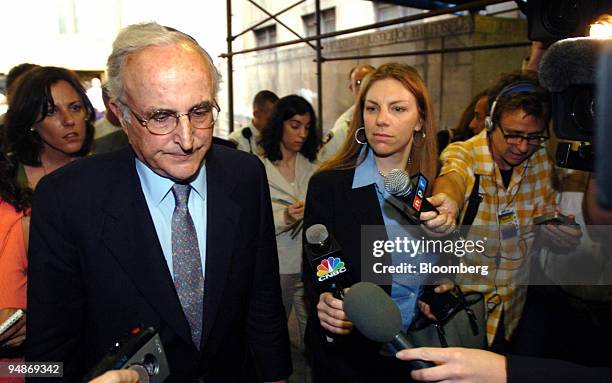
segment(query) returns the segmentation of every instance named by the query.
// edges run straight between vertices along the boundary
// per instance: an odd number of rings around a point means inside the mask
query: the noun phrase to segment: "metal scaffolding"
[[[281,47],[305,43],[312,47],[316,54],[314,61],[316,65],[317,87],[317,111],[319,120],[323,122],[322,89],[322,64],[327,61],[352,60],[367,58],[376,58],[436,54],[453,53],[467,51],[511,48],[531,45],[529,41],[514,43],[483,45],[479,45],[468,47],[425,50],[368,55],[329,57],[323,57],[321,40],[367,30],[385,27],[468,10],[481,9],[486,6],[509,2],[506,0],[479,0],[448,8],[434,10],[424,13],[394,19],[339,31],[321,33],[321,17],[320,0],[315,0],[315,10],[316,36],[303,37],[285,24],[279,21],[277,17],[307,0],[300,0],[293,4],[274,14],[269,12],[253,0],[247,0],[267,15],[268,17],[236,35],[232,35],[231,19],[232,15],[232,0],[226,0],[227,14],[227,52],[219,56],[227,59],[228,83],[229,129],[232,133],[234,125],[233,56]],[[297,39],[233,52],[232,42],[237,38],[255,29],[270,20],[274,20],[295,35]],[[315,41],[314,47],[310,41]]]

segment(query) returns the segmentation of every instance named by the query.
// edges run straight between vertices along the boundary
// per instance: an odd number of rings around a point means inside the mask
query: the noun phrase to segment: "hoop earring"
[[[361,145],[365,145],[369,142],[367,142],[367,138],[365,138],[365,129],[364,127],[359,127],[355,132],[354,137],[356,142]],[[364,137],[364,139],[361,141],[358,136],[360,131],[363,131]]]
[[[414,146],[419,147],[421,147],[425,141],[426,135],[425,131],[422,128],[419,132],[415,131],[413,134],[413,138]],[[416,134],[419,133],[421,134]]]

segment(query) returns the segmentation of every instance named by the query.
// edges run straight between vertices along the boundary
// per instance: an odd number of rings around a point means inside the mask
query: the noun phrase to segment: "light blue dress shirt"
[[[154,172],[140,160],[136,159],[136,167],[147,205],[149,209],[164,256],[171,274],[174,279],[172,257],[171,226],[173,213],[175,206],[175,200],[171,189],[175,182],[170,179],[162,177]],[[206,245],[207,212],[206,205],[207,186],[205,166],[200,167],[198,175],[190,184],[192,188],[189,197],[188,208],[196,230],[202,265],[203,277],[205,273]]]
[[[364,147],[360,156],[363,156],[363,150],[367,150],[367,155],[364,161],[355,170],[352,187],[353,189],[374,184],[382,214],[386,232],[389,240],[393,240],[397,237],[417,240],[422,238],[417,238],[406,229],[415,227],[404,217],[387,201],[391,195],[384,189],[384,179],[379,173],[374,158],[373,152],[368,147]],[[417,308],[416,304],[421,292],[421,284],[427,276],[423,274],[394,274],[392,278],[391,297],[400,309],[404,331],[407,330],[415,315]],[[427,254],[418,254],[415,258],[410,258],[405,254],[391,253],[392,263],[398,265],[403,262],[410,262],[416,264],[427,259],[431,261]]]

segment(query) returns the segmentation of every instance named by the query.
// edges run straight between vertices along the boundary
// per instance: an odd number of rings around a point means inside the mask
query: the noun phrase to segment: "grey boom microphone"
[[[359,282],[351,287],[346,294],[344,300],[344,310],[350,320],[361,333],[367,338],[373,341],[381,343],[388,343],[397,351],[414,347],[406,337],[402,330],[402,323],[401,314],[398,307],[382,288],[375,284],[368,282]],[[435,366],[435,364],[424,360],[414,360],[408,362],[412,369],[421,369]]]

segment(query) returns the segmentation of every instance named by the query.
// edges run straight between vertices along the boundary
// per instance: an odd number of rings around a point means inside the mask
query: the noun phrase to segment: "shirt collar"
[[[142,184],[143,191],[156,205],[160,204],[170,191],[175,182],[170,179],[159,175],[137,158],[136,159],[136,168]],[[190,184],[193,190],[204,200],[206,191],[206,178],[205,163],[203,163],[199,170],[197,175]]]
[[[374,157],[373,151],[368,146],[364,146],[358,158],[362,158],[365,154],[365,160],[355,168],[355,170],[352,187],[354,189],[367,186],[373,184],[375,184],[378,191],[384,191],[384,178],[379,174]]]

